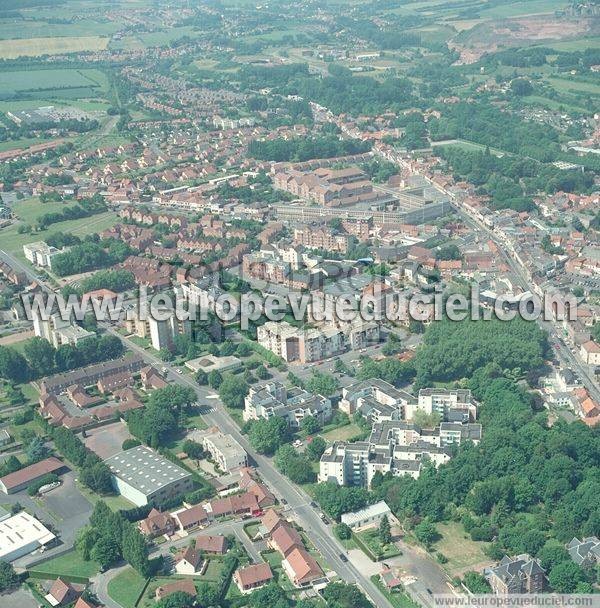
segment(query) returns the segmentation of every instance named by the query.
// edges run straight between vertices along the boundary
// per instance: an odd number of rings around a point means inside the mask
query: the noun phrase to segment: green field
[[[555,50],[568,52],[581,51],[587,48],[591,48],[595,49],[600,48],[600,37],[592,37],[588,38],[584,38],[559,42],[552,42],[542,45]]]
[[[490,559],[485,555],[484,550],[486,543],[472,541],[460,523],[453,522],[436,524],[436,527],[442,538],[433,545],[433,551],[442,553],[449,560],[443,567],[453,576],[485,563],[489,563]]]
[[[117,219],[116,213],[109,211],[91,217],[65,221],[51,225],[47,231],[34,232],[30,234],[19,234],[16,225],[0,230],[0,239],[1,247],[7,251],[14,254],[22,260],[25,260],[22,248],[24,244],[42,240],[50,234],[57,232],[71,233],[83,238],[88,234],[99,232],[113,225]]]
[[[590,94],[594,96],[600,95],[600,83],[596,84],[591,82],[586,82],[578,80],[574,80],[558,77],[550,77],[546,80],[559,92],[564,92],[566,93],[573,92],[581,94]]]
[[[528,15],[549,13],[566,8],[571,4],[566,0],[522,0],[524,1],[503,4],[478,11],[479,15],[483,18],[507,18]]]
[[[134,608],[135,604],[142,592],[147,581],[137,573],[134,569],[130,567],[123,571],[109,582],[107,590],[110,597],[124,608]]]
[[[98,573],[100,568],[98,564],[92,561],[84,561],[76,551],[71,551],[46,562],[37,565],[30,569],[30,571],[37,574],[39,579],[43,575],[47,575],[48,579],[54,579],[60,576],[69,577],[80,577],[89,578]]]
[[[0,72],[0,89],[5,93],[15,93],[26,92],[42,93],[46,91],[59,91],[63,89],[106,89],[108,85],[104,73],[96,69],[49,69],[47,70],[25,70]]]

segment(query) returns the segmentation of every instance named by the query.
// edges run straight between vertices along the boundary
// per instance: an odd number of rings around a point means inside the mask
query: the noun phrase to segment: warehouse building
[[[0,490],[7,494],[12,494],[24,489],[45,475],[52,473],[58,474],[68,470],[64,463],[54,457],[50,457],[14,472],[6,475],[0,479]]]
[[[123,451],[105,460],[112,474],[114,487],[121,495],[137,506],[142,506],[148,504],[159,506],[191,490],[193,486],[192,476],[189,472],[167,460],[153,450],[145,446],[138,446],[127,450]]]
[[[0,560],[8,562],[13,561],[32,552],[37,549],[50,543],[55,539],[55,535],[51,532],[34,517],[26,512],[23,511],[0,522]]]

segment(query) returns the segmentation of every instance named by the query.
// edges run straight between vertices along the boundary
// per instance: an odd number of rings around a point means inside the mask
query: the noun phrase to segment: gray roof
[[[118,453],[104,461],[114,475],[145,495],[149,495],[174,482],[190,477],[190,473],[166,459],[150,448],[141,445]]]

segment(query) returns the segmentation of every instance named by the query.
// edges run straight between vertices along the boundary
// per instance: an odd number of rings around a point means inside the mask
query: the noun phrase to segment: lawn
[[[570,3],[566,0],[524,0],[519,2],[499,4],[490,8],[484,9],[478,11],[481,18],[507,18],[525,15],[542,14],[549,13],[566,8]]]
[[[379,575],[375,574],[370,577],[372,581],[379,589],[392,605],[395,608],[418,608],[419,605],[410,598],[406,592],[400,590],[393,592],[388,591],[386,587],[381,583]]]
[[[77,484],[78,488],[81,493],[94,505],[100,500],[104,501],[110,509],[114,512],[121,510],[128,510],[134,508],[135,505],[120,495],[116,495],[100,496],[94,492],[91,491],[86,487],[79,483]]]
[[[84,36],[82,37],[47,37],[23,39],[0,40],[0,59],[13,59],[22,56],[37,56],[49,54],[55,54],[102,50],[107,48],[109,40],[107,37],[95,36]]]
[[[108,584],[108,595],[123,608],[134,608],[136,603],[146,584],[146,580],[141,576],[132,568],[128,568],[111,580]]]
[[[481,564],[490,562],[489,558],[485,555],[484,550],[486,543],[472,541],[464,530],[461,524],[454,522],[437,524],[436,526],[442,538],[433,545],[433,551],[441,553],[449,560],[443,567],[453,576]]]
[[[324,439],[329,442],[338,441],[344,441],[352,437],[361,433],[362,429],[356,423],[352,422],[343,426],[327,430],[321,434]]]
[[[30,569],[30,572],[37,574],[37,578],[41,578],[41,575],[47,575],[47,579],[55,579],[60,576],[69,579],[69,577],[79,577],[90,578],[99,572],[100,567],[95,561],[84,561],[77,552],[74,550],[37,565]]]
[[[252,540],[256,537],[260,528],[261,524],[257,522],[255,522],[244,526],[244,530],[248,537]]]
[[[391,543],[383,546],[380,540],[378,528],[373,528],[355,533],[355,541],[357,538],[359,548],[362,548],[360,544],[362,542],[370,551],[372,555],[376,557],[378,561],[396,556],[400,554],[400,552],[395,544]]]

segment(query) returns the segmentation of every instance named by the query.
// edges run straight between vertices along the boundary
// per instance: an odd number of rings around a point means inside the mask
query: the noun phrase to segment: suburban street
[[[120,339],[128,349],[140,355],[148,364],[167,369],[169,381],[190,387],[195,391],[201,405],[210,405],[210,412],[203,413],[203,417],[208,425],[218,427],[222,432],[231,434],[242,446],[253,461],[262,478],[278,498],[287,501],[288,516],[301,526],[315,547],[331,567],[344,581],[357,584],[367,594],[377,607],[391,607],[390,602],[364,573],[350,560],[343,562],[339,556],[347,552],[334,535],[332,529],[323,523],[318,512],[310,505],[311,499],[305,492],[277,470],[270,459],[256,453],[218,399],[213,391],[206,387],[198,385],[194,380],[185,374],[176,373],[174,366],[161,360],[121,334],[108,323],[100,323],[103,329]],[[426,572],[433,568],[439,576],[418,579],[408,589],[419,602],[429,606],[433,605],[433,599],[427,590],[437,594],[448,593],[447,577],[441,568],[427,556],[423,555],[405,545],[403,549],[408,559],[415,564],[415,569]],[[4,250],[0,250],[0,257],[41,285],[46,292],[53,292],[50,288],[38,279],[37,275],[29,268]],[[329,371],[330,365],[325,365],[322,371]],[[111,576],[118,571],[110,571]]]

